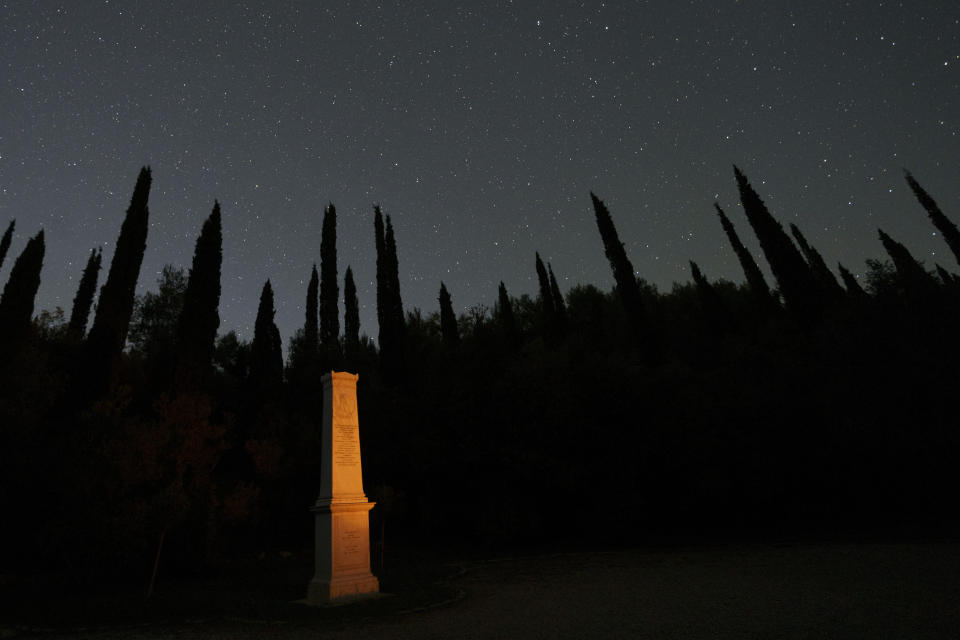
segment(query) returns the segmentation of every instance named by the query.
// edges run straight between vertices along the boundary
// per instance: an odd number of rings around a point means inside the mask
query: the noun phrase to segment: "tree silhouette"
[[[274,322],[274,296],[270,280],[267,280],[263,286],[254,327],[254,336],[251,346],[249,369],[249,387],[253,396],[251,400],[258,403],[264,403],[275,398],[282,384],[283,361],[282,356],[282,345],[279,332]]]
[[[339,289],[337,271],[336,230],[336,211],[332,202],[324,210],[321,240],[321,255],[319,297],[319,345],[321,356],[321,370],[330,370],[339,366],[339,314],[338,307]]]
[[[319,384],[320,367],[318,309],[319,276],[315,263],[311,270],[311,274],[308,284],[305,303],[305,322],[303,328],[297,330],[290,339],[289,350],[289,381],[295,388],[292,392],[294,396],[304,393],[313,386]]]
[[[29,334],[35,298],[40,282],[40,276],[45,250],[44,233],[42,229],[30,240],[14,263],[0,299],[0,356],[8,357],[12,349],[20,345]]]
[[[954,223],[946,217],[932,197],[923,189],[910,172],[905,170],[905,177],[911,189],[929,216],[934,225],[938,229],[953,253],[958,262],[960,262],[960,231]]]
[[[215,201],[212,212],[203,225],[197,240],[185,292],[177,330],[177,355],[178,361],[177,382],[183,389],[196,384],[206,372],[212,361],[217,333],[220,323],[218,310],[221,291],[222,238],[221,213],[219,203]]]
[[[713,204],[719,216],[723,228],[744,271],[746,279],[752,293],[764,303],[772,301],[770,288],[752,255],[741,242],[732,224],[718,203]]]
[[[715,335],[722,334],[730,328],[730,318],[725,306],[718,293],[703,274],[697,264],[692,259],[689,263],[704,317],[710,332]]]
[[[385,232],[382,214],[379,206],[375,204],[374,211],[375,245],[376,255],[376,277],[377,287],[376,294],[378,329],[378,339],[382,352],[385,342],[389,342],[390,329],[386,321],[389,302],[386,247],[385,240]]]
[[[649,358],[655,357],[655,342],[649,333],[639,289],[633,267],[627,256],[623,245],[620,241],[610,214],[603,202],[591,192],[591,196],[598,228],[604,247],[605,253],[613,271],[616,292],[622,303],[634,335],[639,339],[644,341],[643,348]]]
[[[451,297],[442,281],[439,293],[440,315],[440,322],[441,334],[443,343],[449,347],[456,345],[459,341],[459,337],[456,317],[453,310]]]
[[[359,306],[352,268],[348,265],[345,273],[344,286],[344,304],[345,308],[344,327],[344,351],[349,370],[355,372],[360,349],[360,325]]]
[[[404,328],[403,308],[400,292],[398,258],[395,236],[390,216],[386,216],[386,225],[384,229],[383,219],[379,206],[376,206],[374,220],[377,254],[377,312],[378,318],[381,374],[386,384],[393,384],[399,381],[403,370]]]
[[[505,335],[510,346],[515,346],[517,339],[517,331],[512,304],[507,292],[505,285],[502,280],[499,285],[498,294],[498,301],[496,309],[498,319],[501,329]]]
[[[140,171],[133,194],[122,225],[106,281],[101,290],[92,327],[87,337],[85,348],[85,360],[87,368],[83,375],[86,389],[91,395],[98,395],[106,386],[115,362],[123,349],[133,308],[136,285],[146,246],[149,217],[148,201],[151,182],[151,172],[149,167],[143,167]]]
[[[319,275],[315,264],[313,264],[307,290],[305,306],[305,322],[303,332],[303,349],[305,353],[317,355],[319,347],[319,305],[318,301],[319,283]]]
[[[566,332],[566,308],[563,296],[560,290],[550,263],[547,266],[549,276],[550,290],[554,316],[557,329],[561,337]]]
[[[825,293],[834,297],[842,297],[843,291],[832,272],[828,268],[820,253],[814,247],[809,244],[797,225],[790,223],[791,232],[797,243],[810,269]]]
[[[734,170],[743,208],[774,274],[788,306],[808,313],[819,306],[818,289],[815,278],[803,257],[784,231],[780,223],[773,217],[739,168],[734,165]]]
[[[12,219],[9,224],[5,232],[0,240],[0,268],[2,268],[3,263],[12,241],[12,236],[15,226],[15,219]]]
[[[535,254],[535,265],[538,278],[540,311],[545,333],[550,334],[554,333],[556,322],[556,308],[552,298],[552,291],[550,285],[549,277],[545,266],[537,251]]]
[[[868,296],[857,280],[849,270],[845,268],[842,264],[838,263],[838,268],[844,283],[848,295],[855,299],[866,299]]]
[[[168,264],[163,266],[161,273],[157,280],[157,292],[150,291],[136,297],[128,334],[128,341],[131,346],[131,350],[140,354],[151,364],[156,376],[161,377],[154,381],[166,387],[173,370],[179,322],[182,312],[187,284],[187,278],[184,269]]]
[[[92,305],[99,273],[101,267],[102,251],[98,249],[92,249],[75,295],[68,327],[68,335],[73,339],[79,341],[84,337],[90,310]]]
[[[392,317],[390,323],[398,341],[402,340],[404,321],[404,315],[400,290],[398,253],[394,230],[390,216],[386,215],[385,245],[388,271],[387,269],[390,297],[388,310]]]
[[[882,244],[893,262],[898,277],[905,288],[915,294],[924,295],[930,294],[936,285],[934,279],[912,255],[904,245],[893,239],[881,229],[878,230]]]
[[[387,215],[385,227],[379,206],[375,206],[375,216],[374,220],[377,255],[377,314],[378,318],[381,374],[386,384],[393,384],[399,381],[403,368],[403,346],[404,324],[402,303],[400,293],[398,261],[396,242],[391,219]]]
[[[935,267],[944,285],[951,288],[954,288],[960,285],[960,276],[951,273],[938,263],[936,263]]]

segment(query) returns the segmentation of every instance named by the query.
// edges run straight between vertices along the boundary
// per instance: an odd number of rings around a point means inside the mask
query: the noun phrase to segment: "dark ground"
[[[405,550],[388,559],[380,579],[387,596],[366,602],[316,609],[290,602],[303,596],[311,571],[310,553],[255,559],[201,580],[161,582],[149,603],[138,593],[103,595],[19,590],[14,598],[7,588],[0,637],[93,638],[362,638],[546,638],[569,637],[690,638],[956,638],[960,629],[960,543],[947,541],[867,543],[738,544],[545,554],[493,559],[452,560],[441,553]]]

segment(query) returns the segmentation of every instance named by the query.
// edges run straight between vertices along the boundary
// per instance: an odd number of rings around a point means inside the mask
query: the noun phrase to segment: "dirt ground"
[[[47,638],[136,639],[176,638],[187,639],[302,638],[306,639],[509,638],[960,638],[960,543],[913,543],[895,544],[762,545],[572,553],[457,563],[434,594],[432,602],[418,601],[412,610],[398,608],[401,594],[321,611],[289,603],[264,615],[239,616],[64,631],[7,628],[4,633],[13,637],[36,635]]]

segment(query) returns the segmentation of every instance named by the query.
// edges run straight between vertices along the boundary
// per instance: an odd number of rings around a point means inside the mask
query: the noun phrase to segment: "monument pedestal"
[[[320,496],[311,510],[315,518],[315,574],[308,586],[307,603],[317,605],[337,600],[379,593],[379,582],[370,570],[369,512],[376,503],[368,501],[363,491],[356,392],[357,375],[341,372],[332,372],[323,376],[324,407],[322,441],[323,460]]]
[[[323,604],[337,599],[379,593],[379,581],[370,571],[369,534],[369,512],[376,503],[365,501],[364,502],[317,504],[311,510],[315,515],[315,575],[309,584],[307,600],[311,604]]]

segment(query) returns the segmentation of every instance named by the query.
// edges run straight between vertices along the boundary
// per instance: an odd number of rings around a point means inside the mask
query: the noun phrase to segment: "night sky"
[[[0,230],[16,217],[16,236],[0,274],[2,283],[28,238],[44,227],[48,246],[36,309],[69,308],[90,248],[104,246],[103,281],[140,165],[152,165],[151,225],[138,291],[152,290],[165,262],[189,268],[196,236],[216,197],[222,203],[224,230],[221,327],[250,339],[260,290],[268,277],[276,291],[277,322],[285,343],[302,322],[310,264],[318,261],[323,207],[333,201],[338,211],[338,277],[353,266],[361,308],[361,332],[376,337],[373,202],[395,223],[404,307],[435,311],[440,280],[446,283],[457,311],[493,302],[501,279],[512,295],[536,294],[535,251],[551,262],[564,291],[581,282],[609,288],[613,282],[590,206],[590,189],[606,201],[637,273],[664,290],[690,279],[688,260],[695,259],[709,278],[745,279],[711,206],[718,199],[758,258],[758,247],[739,206],[731,164],[740,165],[781,223],[795,222],[834,268],[838,260],[860,275],[866,258],[884,256],[876,231],[880,226],[927,263],[960,269],[906,186],[901,170],[908,167],[954,221],[960,223],[960,9],[957,0],[904,2],[772,1],[760,2],[376,2],[0,2]]]

